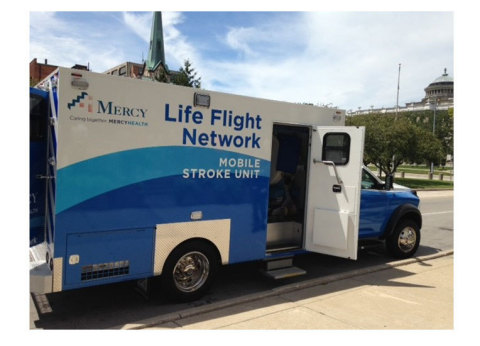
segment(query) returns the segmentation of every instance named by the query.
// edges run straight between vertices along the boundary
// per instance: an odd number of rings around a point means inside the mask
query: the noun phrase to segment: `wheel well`
[[[174,248],[172,250],[167,257],[167,260],[169,256],[178,249],[185,246],[192,244],[202,244],[207,246],[211,248],[214,252],[219,265],[221,262],[221,256],[219,251],[216,245],[208,239],[198,237],[196,238],[191,238],[184,241],[180,243]],[[165,260],[164,267],[166,262]]]
[[[394,230],[397,224],[402,221],[409,219],[414,221],[418,226],[420,230],[422,226],[422,217],[420,211],[413,205],[408,204],[400,207],[394,212],[387,225],[386,230],[381,238],[384,239],[390,235]]]
[[[413,212],[409,212],[405,214],[397,221],[397,223],[403,220],[410,219],[415,222],[418,226],[420,229],[422,226],[422,220],[421,215],[418,214]]]

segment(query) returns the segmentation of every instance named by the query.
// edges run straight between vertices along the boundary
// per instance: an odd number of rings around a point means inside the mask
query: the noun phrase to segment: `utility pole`
[[[400,79],[401,63],[399,63],[398,77],[397,82],[397,89],[396,108],[396,114],[395,119],[396,121],[398,117],[399,103],[399,97],[400,83]],[[392,172],[394,170],[395,166],[395,154],[393,154],[392,159],[392,165],[391,170]],[[394,176],[394,172],[393,172],[393,176]]]
[[[399,104],[399,97],[400,83],[400,79],[401,63],[399,63],[398,77],[397,90],[396,107],[396,117],[398,116]]]

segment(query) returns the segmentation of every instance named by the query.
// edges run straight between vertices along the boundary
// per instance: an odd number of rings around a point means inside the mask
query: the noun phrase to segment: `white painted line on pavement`
[[[447,211],[434,212],[426,213],[422,213],[422,216],[436,215],[443,214],[453,213],[453,210],[449,210]]]

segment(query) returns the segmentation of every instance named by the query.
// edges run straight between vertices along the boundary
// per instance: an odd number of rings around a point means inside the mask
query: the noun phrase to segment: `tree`
[[[412,159],[416,155],[417,149],[417,128],[407,119],[403,117],[396,117],[380,114],[368,114],[352,117],[347,120],[347,125],[362,126],[366,127],[365,139],[364,160],[364,164],[373,164],[382,171],[388,174],[393,174],[399,165]]]
[[[435,137],[441,142],[443,155],[449,154],[453,156],[453,109],[447,110],[437,110],[434,117],[434,111],[432,110],[424,111],[406,112],[401,115],[406,117],[416,126],[423,129],[427,132],[433,133],[433,120],[435,117]]]
[[[180,68],[178,73],[174,74],[172,77],[172,84],[187,86],[195,88],[201,88],[201,78],[196,78],[197,73],[195,71],[192,67],[191,63],[188,59],[184,61],[184,67]]]
[[[418,163],[433,163],[437,165],[441,163],[444,159],[446,154],[446,147],[445,142],[437,138],[437,133],[434,135],[428,126],[423,125],[429,122],[424,120],[427,115],[417,113],[414,122],[410,115],[401,115],[396,117],[392,115],[376,114],[369,114],[350,117],[346,120],[347,125],[362,126],[366,126],[364,157],[364,164],[373,164],[381,170],[389,174],[394,173],[399,165],[405,162]],[[448,123],[443,130],[448,136]]]
[[[417,148],[411,161],[417,163],[422,163],[426,162],[430,165],[432,162],[435,166],[441,164],[445,157],[446,156],[442,142],[431,132],[417,127],[416,129],[417,143]]]

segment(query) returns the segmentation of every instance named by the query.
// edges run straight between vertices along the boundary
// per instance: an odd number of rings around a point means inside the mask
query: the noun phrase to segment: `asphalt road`
[[[277,281],[264,277],[258,269],[258,263],[251,263],[227,266],[221,269],[211,290],[203,299],[195,302],[178,304],[167,301],[162,295],[157,281],[152,283],[150,296],[147,300],[135,290],[133,283],[114,284],[46,295],[33,296],[31,300],[30,328],[51,329],[101,329],[116,328],[122,325],[164,314],[181,311],[193,307],[212,303],[274,288],[283,285],[328,275],[367,267],[393,261],[384,253],[383,246],[374,246],[359,250],[359,255],[356,261],[315,254],[300,255],[295,258],[295,265],[306,270],[307,274],[299,277]],[[430,255],[440,251],[453,249],[453,192],[432,193],[434,192],[420,194],[422,201],[420,207],[423,217],[422,240],[416,256]]]

